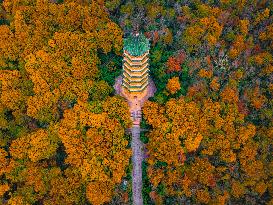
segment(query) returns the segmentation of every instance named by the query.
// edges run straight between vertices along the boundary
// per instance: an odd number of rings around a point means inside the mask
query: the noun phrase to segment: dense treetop
[[[125,133],[125,129],[131,125],[127,104],[121,98],[108,96],[113,91],[108,82],[102,80],[100,68],[101,61],[100,57],[108,54],[119,55],[122,48],[122,32],[118,25],[111,21],[102,2],[83,3],[72,1],[57,3],[43,1],[3,1],[2,8],[5,22],[0,27],[0,79],[1,83],[0,104],[1,119],[0,158],[1,162],[0,169],[0,192],[1,204],[6,201],[10,204],[83,204],[89,203],[98,204],[111,200],[114,193],[115,186],[119,184],[125,176],[131,154]]]

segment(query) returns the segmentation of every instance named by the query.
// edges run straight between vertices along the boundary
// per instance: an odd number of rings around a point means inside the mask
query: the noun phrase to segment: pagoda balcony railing
[[[130,91],[134,90],[137,91],[142,91],[148,86],[148,82],[147,82],[144,84],[140,86],[132,86],[128,84],[125,82],[124,81],[122,85],[128,89]]]
[[[131,65],[136,65],[136,66],[140,65],[144,63],[148,60],[150,59],[148,57],[143,59],[142,61],[131,61],[129,58],[125,57],[123,59],[123,62],[126,62]]]
[[[145,85],[148,81],[148,77],[147,79],[144,79],[146,80],[140,83],[139,82],[131,83],[133,82],[130,83],[125,80],[124,79],[123,84],[126,84],[127,86],[134,87],[141,87]]]
[[[125,80],[129,83],[140,83],[148,79],[149,75],[148,73],[144,74],[146,75],[141,78],[133,78],[129,76],[128,77],[126,73],[123,73],[123,80]]]
[[[129,90],[128,88],[124,86],[124,87],[129,93],[136,94],[140,94],[146,89],[148,85],[142,88],[143,89],[135,90]]]
[[[148,68],[149,63],[148,65],[148,63],[143,64],[140,66],[132,66],[130,65],[126,62],[122,65],[133,72],[135,71],[136,72],[140,72],[144,69]]]
[[[127,78],[123,78],[123,81],[129,84],[130,85],[136,85],[136,86],[144,84],[147,80],[148,82],[148,76],[146,76],[146,77],[142,79],[139,81],[133,81]]]
[[[124,55],[127,56],[132,59],[135,60],[139,61],[140,59],[140,61],[144,58],[149,54],[149,51],[146,52],[140,56],[134,56],[130,54],[129,53],[128,51],[124,50]]]
[[[130,75],[129,73],[125,72],[122,73],[126,75],[125,77],[132,79],[141,79],[147,76],[148,75],[149,75],[148,69],[147,72],[146,72],[142,75]]]
[[[139,66],[143,64],[148,63],[146,62],[150,59],[149,58],[145,58],[141,61],[134,61],[134,62],[129,59],[130,58],[124,57],[123,60],[123,62],[125,62],[132,66]]]
[[[125,66],[123,67],[124,69],[124,73],[125,71],[128,75],[133,76],[141,76],[145,74],[145,73],[149,71],[149,69],[148,68],[144,69],[141,71],[134,71],[129,69]]]
[[[124,77],[130,80],[130,81],[134,81],[137,82],[141,81],[148,76],[149,76],[149,74],[147,71],[144,75],[140,76],[130,76],[128,73],[124,72],[123,74],[123,78]]]

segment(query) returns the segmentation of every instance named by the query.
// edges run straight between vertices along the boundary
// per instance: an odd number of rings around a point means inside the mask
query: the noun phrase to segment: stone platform
[[[122,85],[122,76],[120,76],[116,79],[114,87],[116,94],[117,94],[125,98],[127,101],[129,105],[131,116],[132,120],[134,125],[138,125],[140,124],[141,116],[141,109],[144,105],[145,101],[146,101],[151,97],[153,97],[155,92],[156,92],[156,88],[154,82],[149,77],[148,84],[148,85],[144,91],[140,93],[131,93],[126,90]]]

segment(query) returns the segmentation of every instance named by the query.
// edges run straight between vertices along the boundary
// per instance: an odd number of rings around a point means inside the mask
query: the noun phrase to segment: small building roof
[[[141,33],[140,34],[132,35],[132,34],[128,37],[124,39],[124,50],[126,50],[130,55],[135,56],[140,56],[142,55],[149,50],[150,46],[149,40]]]

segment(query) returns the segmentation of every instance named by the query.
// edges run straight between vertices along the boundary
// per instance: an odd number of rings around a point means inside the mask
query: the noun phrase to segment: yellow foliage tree
[[[58,139],[51,136],[49,134],[46,130],[42,129],[40,129],[36,131],[31,133],[26,136],[23,136],[17,139],[12,141],[10,148],[11,155],[12,155],[14,159],[24,159],[25,157],[29,158],[32,162],[36,162],[40,160],[49,158],[53,156],[54,156],[55,152],[56,152]]]
[[[171,78],[168,80],[167,87],[166,87],[168,91],[172,94],[174,94],[181,89],[181,86],[179,81],[179,77],[175,77]]]
[[[188,197],[195,196],[198,202],[208,204],[224,204],[230,197],[239,198],[245,194],[247,188],[255,190],[259,193],[264,193],[268,186],[257,182],[260,180],[266,180],[267,176],[264,170],[264,165],[261,160],[256,159],[258,145],[252,141],[256,133],[256,128],[253,124],[245,122],[245,115],[239,112],[237,103],[234,103],[234,94],[230,95],[228,92],[234,93],[230,87],[225,89],[226,94],[222,95],[223,101],[214,101],[210,99],[202,99],[196,102],[191,101],[182,97],[178,99],[170,99],[164,106],[153,102],[146,102],[143,110],[144,116],[148,124],[152,125],[152,130],[147,136],[149,140],[146,146],[148,158],[148,175],[153,186],[153,190],[160,186],[164,186],[167,195],[179,195],[184,194]],[[224,190],[225,192],[211,191],[207,189],[218,190],[218,181],[233,180],[232,191]],[[242,171],[240,180],[244,183],[240,186],[233,178],[236,166],[233,166],[240,163]],[[222,166],[210,158],[216,157],[217,161],[226,164]],[[194,155],[194,160],[190,157]]]
[[[59,135],[65,147],[65,150],[67,154],[66,163],[77,169],[81,174],[82,180],[88,182],[87,197],[92,203],[99,204],[110,200],[113,192],[114,185],[120,183],[122,178],[125,174],[125,169],[129,162],[131,151],[127,149],[128,141],[124,138],[125,130],[121,123],[122,123],[126,126],[131,123],[128,114],[126,117],[125,113],[128,113],[128,107],[120,117],[120,122],[117,117],[119,112],[117,108],[118,103],[118,99],[114,97],[113,99],[110,99],[104,104],[102,112],[97,114],[92,112],[92,107],[87,103],[79,101],[73,108],[65,111],[64,118],[61,122],[59,130]]]

